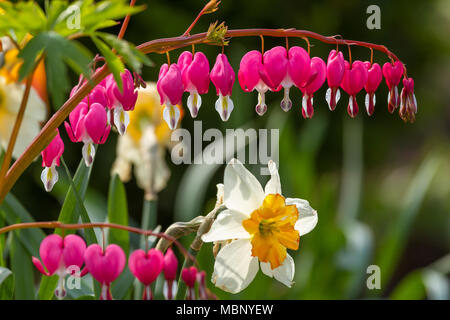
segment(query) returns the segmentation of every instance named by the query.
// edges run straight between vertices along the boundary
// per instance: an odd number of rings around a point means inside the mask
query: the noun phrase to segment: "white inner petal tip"
[[[179,109],[175,106],[171,105],[169,105],[164,108],[163,113],[163,117],[165,121],[168,125],[171,130],[175,129],[177,126],[178,122],[180,118],[180,113]]]

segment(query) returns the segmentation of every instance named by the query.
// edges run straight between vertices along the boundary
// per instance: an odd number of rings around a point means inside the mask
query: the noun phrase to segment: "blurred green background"
[[[284,196],[306,198],[319,213],[319,223],[315,230],[301,239],[299,251],[292,253],[296,263],[295,285],[290,289],[260,273],[249,287],[238,295],[229,295],[209,284],[210,289],[221,299],[325,299],[370,298],[430,299],[449,298],[450,246],[450,78],[450,2],[446,0],[415,1],[333,1],[267,0],[251,1],[223,0],[218,12],[203,17],[191,33],[204,32],[212,21],[225,21],[229,29],[261,27],[306,29],[325,35],[341,34],[343,38],[384,44],[406,64],[409,76],[414,78],[418,107],[417,122],[405,125],[396,112],[393,116],[387,112],[387,90],[384,80],[377,92],[377,103],[374,116],[368,117],[364,109],[364,94],[358,94],[360,113],[353,120],[346,113],[347,98],[345,93],[334,112],[329,112],[325,99],[326,84],[314,95],[315,113],[311,120],[304,120],[301,115],[301,92],[296,89],[291,90],[292,110],[286,114],[278,107],[283,93],[268,93],[266,97],[269,111],[261,118],[254,111],[256,93],[243,93],[236,80],[232,97],[235,107],[229,122],[223,123],[214,108],[215,90],[211,85],[197,119],[202,121],[203,129],[218,128],[224,132],[228,128],[278,128],[280,132],[280,157],[279,166]],[[224,166],[209,167],[174,165],[167,153],[166,158],[171,174],[168,186],[159,195],[158,222],[164,229],[175,221],[186,221],[197,215],[209,212],[215,203],[215,184],[222,182]],[[136,44],[154,39],[181,35],[206,2],[197,0],[163,1],[137,1],[147,5],[147,10],[133,17],[124,38]],[[45,192],[40,181],[40,162],[35,162],[14,186],[13,193],[37,220],[56,220],[68,183],[60,182],[49,195]],[[105,145],[100,146],[87,195],[86,205],[93,221],[105,220],[108,187],[117,138],[114,133]],[[234,38],[224,50],[237,74],[240,59],[247,51],[260,48],[260,39],[256,38]],[[131,224],[139,225],[143,193],[132,179],[126,186]],[[64,132],[63,137],[66,144],[65,160],[74,172],[81,156],[81,145],[70,144]],[[367,290],[367,267],[373,263],[381,267],[381,290]],[[366,27],[367,7],[374,4],[381,8],[381,30],[370,30]],[[143,78],[147,81],[156,81],[160,65],[166,61],[166,56],[154,54],[150,56],[156,67],[144,69]],[[199,255],[200,264],[211,276],[213,264],[211,245],[205,245]],[[333,46],[311,39],[311,56],[320,56],[325,60]],[[204,45],[195,47],[207,55],[212,66],[221,48]],[[353,47],[352,60],[369,60],[369,49]],[[265,37],[265,49],[284,44],[284,39]],[[384,54],[375,51],[373,60],[381,65],[388,61]],[[186,114],[181,125],[192,132],[193,120]],[[259,166],[248,167],[264,184],[267,178],[259,175]],[[291,39],[288,44],[306,47],[302,39]],[[174,62],[182,50],[170,53]],[[183,242],[187,246],[193,238],[187,237]],[[341,47],[346,58],[348,48]]]

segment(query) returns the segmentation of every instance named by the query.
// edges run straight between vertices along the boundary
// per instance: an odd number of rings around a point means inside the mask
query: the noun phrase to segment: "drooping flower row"
[[[339,88],[343,89],[349,96],[347,111],[351,117],[355,117],[359,110],[356,96],[362,89],[366,90],[365,105],[368,116],[373,114],[375,106],[375,93],[384,77],[389,90],[388,101],[388,109],[391,113],[400,106],[400,117],[406,121],[414,121],[417,105],[414,94],[414,83],[411,77],[407,79],[404,64],[399,61],[385,63],[381,69],[379,63],[363,62],[358,60],[351,62],[346,61],[341,51],[331,50],[326,64],[320,57],[310,57],[307,51],[295,45],[289,49],[277,45],[263,54],[255,49],[244,55],[240,63],[238,78],[240,86],[245,92],[258,91],[258,99],[255,111],[262,116],[267,110],[264,94],[268,91],[277,92],[284,88],[284,96],[280,105],[285,112],[292,108],[292,102],[289,97],[289,91],[292,86],[299,88],[303,94],[302,103],[302,114],[304,118],[310,118],[314,115],[313,100],[314,94],[327,80],[328,88],[325,98],[331,111],[334,110],[341,96]],[[158,82],[158,90],[164,110],[164,117],[170,128],[174,129],[179,119],[179,112],[174,106],[181,103],[183,92],[189,92],[187,105],[194,119],[197,115],[202,102],[201,95],[208,93],[210,79],[213,83],[219,97],[215,106],[223,121],[227,121],[234,107],[231,97],[235,74],[225,55],[219,54],[213,67],[210,72],[208,59],[203,53],[184,51],[179,57],[178,62],[161,66]],[[403,82],[404,87],[399,97],[398,88],[402,75],[405,75]]]
[[[110,289],[111,285],[123,271],[126,264],[126,256],[122,248],[115,244],[110,244],[105,248],[95,243],[87,247],[85,241],[80,237],[73,234],[62,237],[53,233],[42,240],[39,251],[41,260],[32,256],[32,261],[36,268],[44,275],[48,276],[57,275],[59,279],[58,287],[55,292],[56,296],[61,299],[65,297],[64,280],[67,274],[82,277],[89,273],[101,284],[100,300],[109,300],[113,299]],[[170,247],[165,254],[156,249],[151,249],[146,252],[141,249],[136,250],[130,254],[128,261],[128,267],[133,275],[144,285],[142,300],[153,300],[153,294],[150,286],[162,272],[165,278],[164,289],[165,298],[169,300],[173,299],[176,293],[177,287],[176,279],[178,267],[178,260]],[[195,286],[197,282],[201,300],[206,298],[205,271],[199,272],[194,266],[181,270],[181,277],[188,287],[188,299],[195,299]]]

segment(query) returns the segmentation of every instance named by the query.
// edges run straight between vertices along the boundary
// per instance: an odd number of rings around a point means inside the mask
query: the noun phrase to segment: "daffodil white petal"
[[[286,198],[286,205],[296,205],[299,213],[299,218],[294,226],[295,230],[299,231],[300,236],[304,235],[308,233],[313,230],[317,223],[318,219],[317,211],[312,208],[307,200],[295,198]]]
[[[250,215],[255,210],[260,207],[263,202],[265,196],[261,185],[257,179],[246,169],[240,161],[236,159],[232,159],[225,168],[224,181],[224,199],[226,207],[233,210],[245,213],[245,214]]]
[[[214,266],[214,272],[212,276],[212,282],[219,288],[227,292],[234,293],[240,292],[248,286],[257,274],[259,267],[258,258],[250,256],[252,247],[250,241],[246,239],[239,239],[241,240],[236,240],[225,246],[218,252]]]
[[[271,269],[270,263],[264,262],[260,262],[261,269],[263,273],[270,277],[274,277],[274,278],[288,287],[291,287],[293,284],[293,280],[295,272],[295,266],[293,258],[288,254],[287,254],[286,258],[280,266],[274,269]]]
[[[248,219],[248,216],[242,213],[228,209],[221,212],[217,217],[213,223],[209,232],[202,236],[202,241],[207,242],[220,241],[232,239],[248,239],[252,236],[245,230],[242,224],[242,220]]]
[[[280,194],[281,196],[281,187],[280,178],[275,161],[269,160],[268,164],[268,168],[271,175],[271,177],[267,183],[265,187],[265,193],[266,195],[271,194]]]

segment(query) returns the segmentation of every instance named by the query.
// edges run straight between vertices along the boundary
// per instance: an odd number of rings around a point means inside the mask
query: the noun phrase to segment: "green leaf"
[[[3,267],[0,267],[0,300],[7,300],[12,299],[14,292],[14,276],[11,270],[8,269]]]
[[[122,80],[119,74],[124,71],[125,68],[123,63],[116,54],[114,54],[108,46],[101,40],[97,36],[92,36],[91,38],[101,53],[104,57],[108,65],[109,69],[110,69],[119,88],[122,90]]]
[[[80,217],[77,213],[76,209],[77,205],[77,197],[74,191],[74,189],[71,185],[67,193],[59,216],[58,221],[65,223],[76,223]],[[92,168],[92,166],[88,167],[85,164],[83,159],[81,159],[73,180],[73,185],[76,188],[81,199],[84,199],[89,181]],[[60,229],[55,233],[61,234]]]
[[[379,246],[375,262],[383,272],[382,283],[382,288],[389,282],[402,251],[406,243],[412,224],[418,213],[433,179],[441,163],[441,158],[431,153],[423,162],[414,177],[406,194],[402,211],[396,220],[391,223],[391,228],[387,231],[386,235]]]
[[[113,35],[105,33],[95,33],[100,37],[111,47],[116,50],[119,55],[123,57],[124,60],[132,70],[138,73],[141,73],[142,65],[152,66],[153,64],[149,58],[138,50],[136,49],[134,45],[124,40],[120,39]]]
[[[89,79],[89,66],[92,56],[86,48],[76,41],[66,39],[54,31],[40,33],[28,42],[24,49],[20,52],[19,57],[25,61],[19,72],[19,77],[21,80],[28,75],[33,70],[36,60],[41,53],[45,55],[45,62],[47,81],[47,88],[51,95],[53,104],[59,106],[63,103],[67,92],[70,87],[70,83],[68,79],[67,68],[66,64],[77,74],[82,73]]]
[[[51,300],[54,296],[54,292],[57,286],[58,282],[58,277],[57,275],[49,276],[44,276],[43,274],[42,278],[41,283],[39,288],[38,297],[41,300]]]
[[[126,195],[125,188],[122,182],[119,178],[117,174],[112,176],[109,187],[108,198],[108,220],[109,222],[127,226],[128,224],[128,212],[127,199]],[[114,243],[120,246],[126,253],[128,256],[129,246],[129,234],[127,231],[110,228],[108,232],[108,243]]]
[[[90,223],[91,221],[88,213],[85,207],[83,200],[80,195],[73,181],[72,177],[63,157],[61,157],[61,161],[65,169],[69,182],[70,182],[71,189],[72,191],[73,189],[76,200],[76,209],[78,213],[81,217],[81,220],[85,223]],[[84,229],[85,234],[87,243],[88,245],[93,243],[97,243],[97,239],[95,233],[93,229]]]
[[[5,219],[8,224],[13,224],[23,222],[33,222],[35,221],[31,215],[21,204],[14,196],[12,193],[8,193],[3,202],[0,206],[0,210],[5,214]],[[30,255],[38,257],[39,255],[39,249],[40,243],[43,239],[45,237],[45,233],[40,229],[33,228],[21,230],[21,235],[18,239],[26,249]]]
[[[422,280],[422,270],[417,270],[412,272],[405,277],[400,282],[395,288],[391,294],[390,298],[396,300],[420,300],[426,298],[426,293],[424,284]]]
[[[24,236],[18,232],[13,233],[13,237],[11,245],[11,268],[14,275],[15,281],[15,287],[14,291],[15,295],[15,299],[22,300],[31,300],[35,298],[34,289],[34,275],[33,265],[31,261],[31,257],[24,247],[19,239],[19,238]]]

